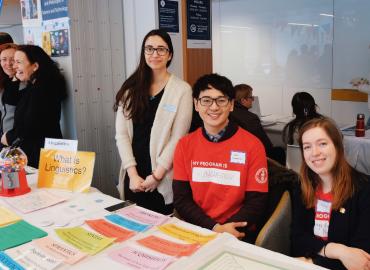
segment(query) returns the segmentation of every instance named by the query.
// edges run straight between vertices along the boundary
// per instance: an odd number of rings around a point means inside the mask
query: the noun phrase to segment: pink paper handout
[[[124,265],[126,265],[138,270],[161,270],[166,268],[175,258],[169,256],[163,255],[164,256],[158,255],[154,255],[138,249],[131,247],[127,246],[121,249],[111,252],[108,256],[114,260]]]
[[[145,224],[154,225],[160,225],[167,221],[170,218],[166,216],[144,208],[137,206],[131,206],[118,210],[116,213],[123,216],[130,218]]]
[[[76,249],[62,243],[56,241],[50,237],[45,237],[31,242],[40,248],[47,253],[48,253],[56,258],[63,260],[63,262],[72,265],[78,262],[88,255]]]

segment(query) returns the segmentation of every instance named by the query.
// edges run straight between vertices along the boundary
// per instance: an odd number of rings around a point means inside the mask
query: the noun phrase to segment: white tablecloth
[[[366,137],[344,136],[343,143],[344,141],[345,154],[347,161],[355,168],[361,172],[370,175],[370,130],[367,130],[365,136]]]

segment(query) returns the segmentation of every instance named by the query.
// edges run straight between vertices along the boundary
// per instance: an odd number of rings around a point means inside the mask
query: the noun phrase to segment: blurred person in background
[[[40,150],[44,145],[45,138],[62,138],[62,134],[60,126],[61,110],[61,103],[66,98],[67,92],[65,79],[56,63],[46,54],[42,48],[34,45],[19,45],[14,55],[14,68],[16,71],[16,76],[19,81],[26,83],[26,88],[22,90],[22,96],[19,101],[14,114],[14,125],[12,129],[4,133],[1,138],[1,143],[5,145],[12,145],[14,141],[19,140],[19,146],[26,154],[28,158],[28,165],[37,168],[40,154]]]
[[[295,118],[285,125],[283,132],[283,141],[287,144],[294,145],[298,145],[298,135],[300,127],[306,122],[314,118],[319,118],[324,117],[317,112],[317,106],[314,99],[310,93],[304,92],[296,92],[292,98],[291,104]]]

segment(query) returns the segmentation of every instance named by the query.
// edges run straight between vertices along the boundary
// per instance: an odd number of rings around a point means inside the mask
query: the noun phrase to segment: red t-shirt
[[[246,191],[268,192],[268,182],[267,163],[265,151],[261,142],[252,134],[240,128],[237,131],[231,138],[221,142],[210,142],[202,135],[202,129],[199,129],[181,139],[176,148],[174,158],[174,179],[182,181],[189,181],[192,191],[193,199],[197,205],[201,207],[207,215],[222,224],[240,209],[244,202]]]
[[[332,207],[332,196],[331,192],[325,193],[323,193],[322,187],[319,187],[316,191],[315,217],[314,234],[315,236],[324,240],[328,240],[328,232],[330,223],[330,219]]]

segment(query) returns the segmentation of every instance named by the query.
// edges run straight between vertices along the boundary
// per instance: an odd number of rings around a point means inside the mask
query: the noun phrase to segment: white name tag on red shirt
[[[230,162],[233,163],[241,164],[245,164],[246,160],[246,154],[245,152],[235,151],[231,151],[230,158]]]
[[[324,239],[328,237],[329,223],[330,222],[331,206],[332,203],[330,202],[318,199],[316,205],[315,217],[314,234],[319,237],[324,238]]]
[[[221,169],[213,168],[193,167],[192,172],[192,181],[195,182],[210,182],[222,185],[236,186],[240,186],[240,172],[238,171],[225,170]]]

